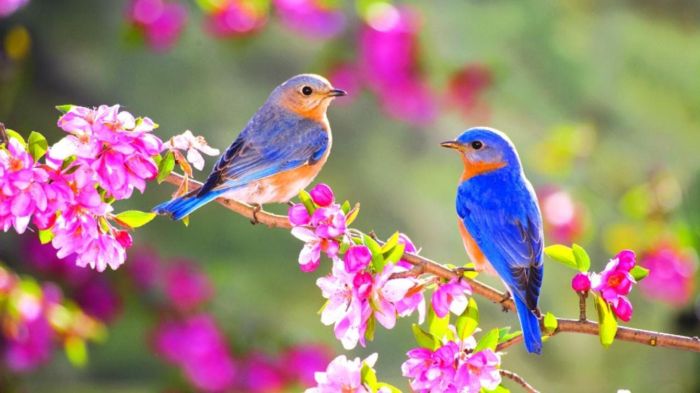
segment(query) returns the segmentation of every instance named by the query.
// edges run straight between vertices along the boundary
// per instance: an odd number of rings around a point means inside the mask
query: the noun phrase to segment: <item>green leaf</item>
[[[512,332],[510,331],[510,327],[499,328],[499,335],[498,344],[500,344],[516,337],[522,335],[522,331],[518,330]]]
[[[67,338],[64,344],[64,348],[67,358],[72,365],[76,367],[84,367],[87,363],[88,356],[85,341],[78,337],[73,336]]]
[[[376,327],[376,320],[374,316],[371,316],[368,320],[366,324],[365,337],[366,341],[373,341]]]
[[[599,336],[601,344],[605,347],[609,347],[613,343],[617,329],[617,322],[608,303],[601,297],[594,295],[596,308],[599,320]]]
[[[23,136],[17,132],[11,129],[6,129],[5,131],[9,138],[15,139],[15,140],[19,141],[22,145],[26,146],[27,144]]]
[[[346,200],[346,202],[345,200],[341,206],[341,209],[344,214],[347,215],[351,209],[352,208],[350,202]]]
[[[389,389],[390,393],[402,393],[400,389],[399,389],[394,386],[384,382],[379,382],[376,386],[377,390],[381,389],[382,388]]]
[[[135,210],[127,210],[116,215],[115,218],[120,222],[132,228],[137,228],[142,226],[146,224],[152,220],[156,217],[156,213],[150,212],[146,212]]]
[[[477,345],[473,351],[476,352],[486,349],[490,349],[495,351],[498,344],[500,333],[499,329],[497,328],[491,330],[487,333],[478,341]]]
[[[563,245],[552,245],[544,248],[544,253],[550,258],[565,265],[574,269],[579,269],[572,249]]]
[[[378,382],[377,380],[376,371],[365,362],[363,360],[361,371],[361,383],[370,388],[373,392],[377,390],[377,386]]]
[[[591,261],[589,256],[585,249],[577,244],[573,244],[572,250],[578,270],[585,273],[589,270]]]
[[[498,385],[495,389],[491,390],[488,390],[484,388],[481,388],[481,392],[490,393],[510,393],[510,390],[506,388],[502,385]]]
[[[50,242],[53,238],[54,236],[53,232],[49,229],[45,230],[39,230],[38,233],[38,237],[39,239],[41,244],[46,244]]]
[[[382,253],[385,254],[392,250],[398,243],[399,237],[399,233],[397,230],[385,243],[382,247],[381,250]]]
[[[558,322],[556,317],[550,312],[547,312],[544,317],[544,325],[546,333],[551,334],[555,332],[558,326]]]
[[[168,176],[173,170],[175,166],[175,159],[174,155],[172,151],[168,151],[168,153],[163,157],[158,166],[158,173],[156,179],[158,183],[162,183]]]
[[[299,198],[302,204],[306,207],[307,211],[311,214],[316,210],[316,206],[313,201],[310,195],[307,191],[303,190],[301,190],[299,194]]]
[[[424,331],[419,325],[414,323],[412,325],[412,329],[415,339],[419,346],[432,350],[435,350],[437,347],[437,341],[431,334]]]
[[[457,319],[455,325],[458,337],[463,340],[472,335],[478,326],[479,320],[479,315],[478,306],[475,300],[470,296],[467,306],[465,310]]]
[[[372,255],[372,259],[371,264],[375,272],[380,272],[384,269],[385,261],[381,251],[381,246],[370,236],[365,234],[363,237],[364,243],[369,249]]]
[[[59,105],[55,107],[57,110],[63,113],[67,113],[68,112],[73,108],[75,107],[75,105],[67,104],[65,105]]]
[[[181,220],[184,226],[188,227],[190,222],[190,218],[189,215],[184,217],[183,216],[182,220]]]
[[[405,249],[405,244],[403,244],[399,243],[387,254],[382,255],[384,256],[386,262],[395,264],[396,263],[403,257]]]
[[[34,131],[32,131],[29,136],[28,141],[28,151],[33,158],[35,162],[39,160],[45,154],[48,149],[48,143],[45,137],[41,133]]]
[[[359,203],[355,205],[355,207],[350,210],[349,214],[347,214],[346,219],[346,226],[350,226],[356,219],[359,215],[360,207]]]
[[[441,340],[450,333],[449,328],[450,317],[450,313],[449,313],[443,317],[438,317],[432,307],[429,307],[427,319],[428,329],[429,333],[437,340]]]
[[[650,270],[645,268],[638,265],[635,265],[630,271],[630,273],[637,282],[638,282],[647,277],[650,272]]]

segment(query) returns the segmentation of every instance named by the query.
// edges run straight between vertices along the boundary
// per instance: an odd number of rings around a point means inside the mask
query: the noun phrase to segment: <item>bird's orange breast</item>
[[[460,179],[462,182],[467,180],[475,176],[505,167],[506,163],[502,161],[494,162],[474,162],[469,160],[464,156],[462,156],[464,166],[464,170]]]
[[[461,219],[458,219],[458,226],[460,234],[463,240],[463,244],[470,259],[475,265],[476,271],[481,271],[488,270],[490,266],[486,258],[480,248],[476,243]]]

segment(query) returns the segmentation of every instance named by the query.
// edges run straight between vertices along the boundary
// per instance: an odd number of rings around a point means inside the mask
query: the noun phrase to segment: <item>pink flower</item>
[[[173,2],[166,2],[162,0],[133,0],[129,8],[128,17],[133,25],[142,30],[149,45],[154,49],[159,51],[163,51],[171,48],[178,39],[187,19],[187,12],[185,7],[181,4]]]
[[[319,236],[326,239],[335,239],[345,234],[346,229],[346,221],[345,216],[338,204],[334,204],[327,207],[321,207],[315,210],[311,217],[310,225],[316,228],[315,233]]]
[[[194,136],[190,130],[187,130],[183,133],[175,136],[163,144],[164,148],[181,150],[186,151],[186,159],[198,170],[202,170],[204,166],[204,159],[200,153],[200,152],[210,156],[218,156],[221,152],[217,149],[210,147],[202,136]]]
[[[486,112],[488,109],[486,105],[482,100],[483,93],[493,82],[493,77],[490,69],[486,65],[476,63],[474,64],[468,64],[451,76],[448,85],[448,99],[452,105],[464,115],[467,116],[480,112]]]
[[[353,101],[357,97],[361,89],[361,77],[358,68],[354,64],[348,63],[341,63],[331,66],[327,72],[328,78],[334,86],[341,86],[348,92],[348,96],[333,105],[347,105]]]
[[[194,309],[209,299],[213,294],[213,290],[207,276],[200,271],[194,264],[188,261],[179,261],[169,266],[165,272],[165,293],[170,303],[179,311],[184,312]]]
[[[546,233],[550,237],[557,243],[569,244],[573,243],[582,236],[585,229],[584,212],[584,207],[580,202],[576,201],[570,193],[565,190],[550,186],[538,189],[537,194],[539,198]]]
[[[344,214],[338,205],[333,204],[328,207],[321,207],[315,210],[308,223],[313,229],[296,225],[291,231],[292,235],[303,241],[305,244],[300,253],[298,260],[302,271],[307,272],[314,271],[319,265],[322,250],[329,258],[336,258],[339,248],[339,243],[336,239],[345,234],[346,228]],[[303,214],[295,210],[291,212],[294,216],[293,220],[300,222],[305,221],[305,218],[298,218]]]
[[[331,205],[334,201],[334,195],[332,190],[327,184],[323,183],[318,183],[310,192],[311,198],[316,205],[322,207],[327,207]]]
[[[282,23],[291,29],[295,30],[312,38],[327,39],[336,35],[342,31],[345,26],[345,18],[343,12],[339,7],[330,5],[326,2],[317,0],[274,0],[274,4],[276,8]]]
[[[372,287],[371,300],[374,310],[373,314],[377,321],[387,329],[392,329],[396,323],[397,309],[396,304],[405,298],[409,290],[417,284],[413,279],[407,278],[400,278],[390,279],[391,275],[397,272],[405,271],[405,269],[393,264],[387,263],[381,273],[376,276]]]
[[[0,18],[8,16],[12,14],[19,9],[29,3],[29,0],[2,0],[0,3]]]
[[[126,266],[129,276],[138,290],[146,290],[152,287],[158,279],[160,274],[160,268],[161,262],[155,252],[148,250],[139,250],[137,253],[131,256],[129,264]]]
[[[76,301],[85,313],[107,323],[112,322],[120,314],[122,307],[122,300],[120,295],[112,284],[103,276],[97,276],[87,281],[75,290],[74,297]]]
[[[418,285],[418,281],[414,280],[416,284],[406,295],[402,300],[396,302],[396,309],[399,316],[403,317],[411,315],[414,311],[418,311],[419,318],[418,320],[419,324],[424,321],[425,313],[425,298],[423,294],[423,287]],[[404,244],[404,253],[416,253],[418,250],[407,235],[400,233],[399,236],[399,243]],[[410,270],[413,265],[402,259],[397,264],[397,266],[405,270]]]
[[[597,291],[604,300],[611,305],[612,310],[618,317],[624,321],[629,321],[632,315],[633,308],[627,296],[636,282],[630,273],[635,264],[635,255],[633,251],[628,250],[624,250],[609,262],[601,274],[591,274],[591,283],[593,290]]]
[[[480,392],[482,388],[487,391],[492,390],[499,386],[501,382],[501,376],[499,371],[500,361],[500,356],[490,349],[486,349],[469,355],[466,361],[458,368],[455,382],[461,392]]]
[[[47,319],[43,314],[38,317],[23,323],[19,327],[19,333],[20,333],[5,342],[4,355],[4,362],[11,371],[18,373],[31,371],[40,365],[49,361],[51,357],[53,346],[53,340],[55,336]]]
[[[644,254],[640,264],[650,270],[649,275],[640,284],[641,292],[651,299],[657,299],[676,306],[681,306],[688,303],[693,293],[694,281],[694,275],[696,268],[696,263],[690,250],[682,250],[667,244],[661,243]]]
[[[344,256],[345,270],[350,273],[356,273],[364,269],[368,266],[371,261],[372,257],[370,250],[366,246],[362,245],[354,245],[349,248]]]
[[[585,292],[591,289],[591,282],[588,274],[584,273],[578,273],[573,277],[572,282],[572,289],[577,292]]]
[[[438,317],[443,317],[451,311],[456,315],[460,315],[466,307],[468,302],[468,296],[471,295],[471,288],[466,281],[458,279],[454,279],[439,286],[434,292],[432,296],[432,307]]]
[[[319,236],[313,231],[304,227],[294,227],[291,232],[293,236],[294,236],[305,243],[299,255],[298,260],[300,268],[303,272],[311,272],[317,269],[320,263],[321,251],[324,251],[335,256],[337,253],[339,246],[337,241],[325,239]]]
[[[281,363],[285,365],[284,371],[286,372],[288,380],[298,380],[304,387],[309,387],[315,384],[314,374],[324,370],[326,366],[331,360],[330,350],[324,346],[311,344],[299,345],[287,349],[283,357]]]
[[[220,392],[232,388],[237,372],[237,366],[230,355],[226,341],[211,317],[206,315],[197,315],[182,321],[168,321],[160,324],[154,334],[154,347],[157,353],[164,356],[166,360],[177,365],[182,368],[187,378],[198,390],[206,392]]]
[[[377,358],[377,353],[371,355],[361,362],[360,357],[350,361],[344,354],[336,357],[328,366],[325,372],[317,372],[315,376],[317,386],[306,390],[305,393],[335,393],[339,392],[348,393],[368,393],[372,392],[362,384],[361,371],[363,363],[373,368]]]
[[[245,368],[245,391],[253,393],[276,392],[280,391],[284,388],[285,382],[282,367],[268,356],[262,353],[254,353],[249,355],[244,366]]]
[[[623,321],[628,322],[631,318],[633,311],[633,307],[629,299],[625,296],[621,296],[615,301],[611,303],[611,308],[615,315]]]
[[[335,335],[341,342],[344,348],[349,350],[355,347],[359,341],[363,340],[364,325],[370,312],[367,302],[361,301],[356,295],[354,280],[356,276],[344,270],[344,264],[342,260],[336,259],[333,263],[332,274],[317,279],[317,286],[322,290],[322,296],[328,300],[321,314],[321,322],[325,325],[335,325],[334,330]]]
[[[223,38],[246,35],[251,34],[261,29],[267,23],[267,10],[265,6],[252,0],[225,0],[218,3],[216,7],[212,12],[208,13],[208,18],[206,26],[208,31],[216,37]]]
[[[303,226],[309,224],[311,217],[306,207],[302,203],[298,203],[291,206],[288,211],[288,218],[290,223],[294,226]]]
[[[455,373],[456,373],[455,365],[457,357],[460,351],[459,347],[454,341],[449,341],[434,352],[425,348],[418,348],[410,350],[407,354],[409,359],[402,364],[401,368],[403,376],[409,378],[410,385],[412,389],[418,392],[427,392],[434,393],[455,391],[454,386]]]

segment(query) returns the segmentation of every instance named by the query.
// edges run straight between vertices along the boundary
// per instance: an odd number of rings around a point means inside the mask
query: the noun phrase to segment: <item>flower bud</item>
[[[126,248],[130,248],[133,244],[133,240],[131,236],[127,231],[122,230],[115,233],[115,237],[117,241],[122,247]]]
[[[591,289],[591,283],[590,279],[588,275],[584,273],[578,273],[573,277],[571,285],[573,290],[577,292],[585,292]]]
[[[310,192],[311,198],[315,204],[322,207],[326,207],[330,205],[334,202],[334,195],[330,187],[324,183],[318,183]]]
[[[346,253],[344,259],[345,266],[345,270],[349,273],[355,273],[359,271],[364,269],[368,265],[371,260],[371,251],[365,246],[357,245],[349,248]]]
[[[307,225],[310,221],[310,216],[306,208],[303,204],[294,204],[289,208],[288,213],[288,218],[290,223],[294,226],[300,226]]]

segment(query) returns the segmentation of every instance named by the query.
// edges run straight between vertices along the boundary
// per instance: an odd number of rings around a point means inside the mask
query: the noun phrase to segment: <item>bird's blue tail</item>
[[[528,352],[537,354],[541,354],[542,344],[541,331],[538,318],[535,315],[524,302],[519,299],[518,296],[513,296],[521,326],[525,345]]]
[[[220,192],[209,192],[202,196],[188,195],[176,198],[158,205],[152,209],[152,211],[161,214],[169,214],[175,220],[180,220],[202,206],[219,196]]]

